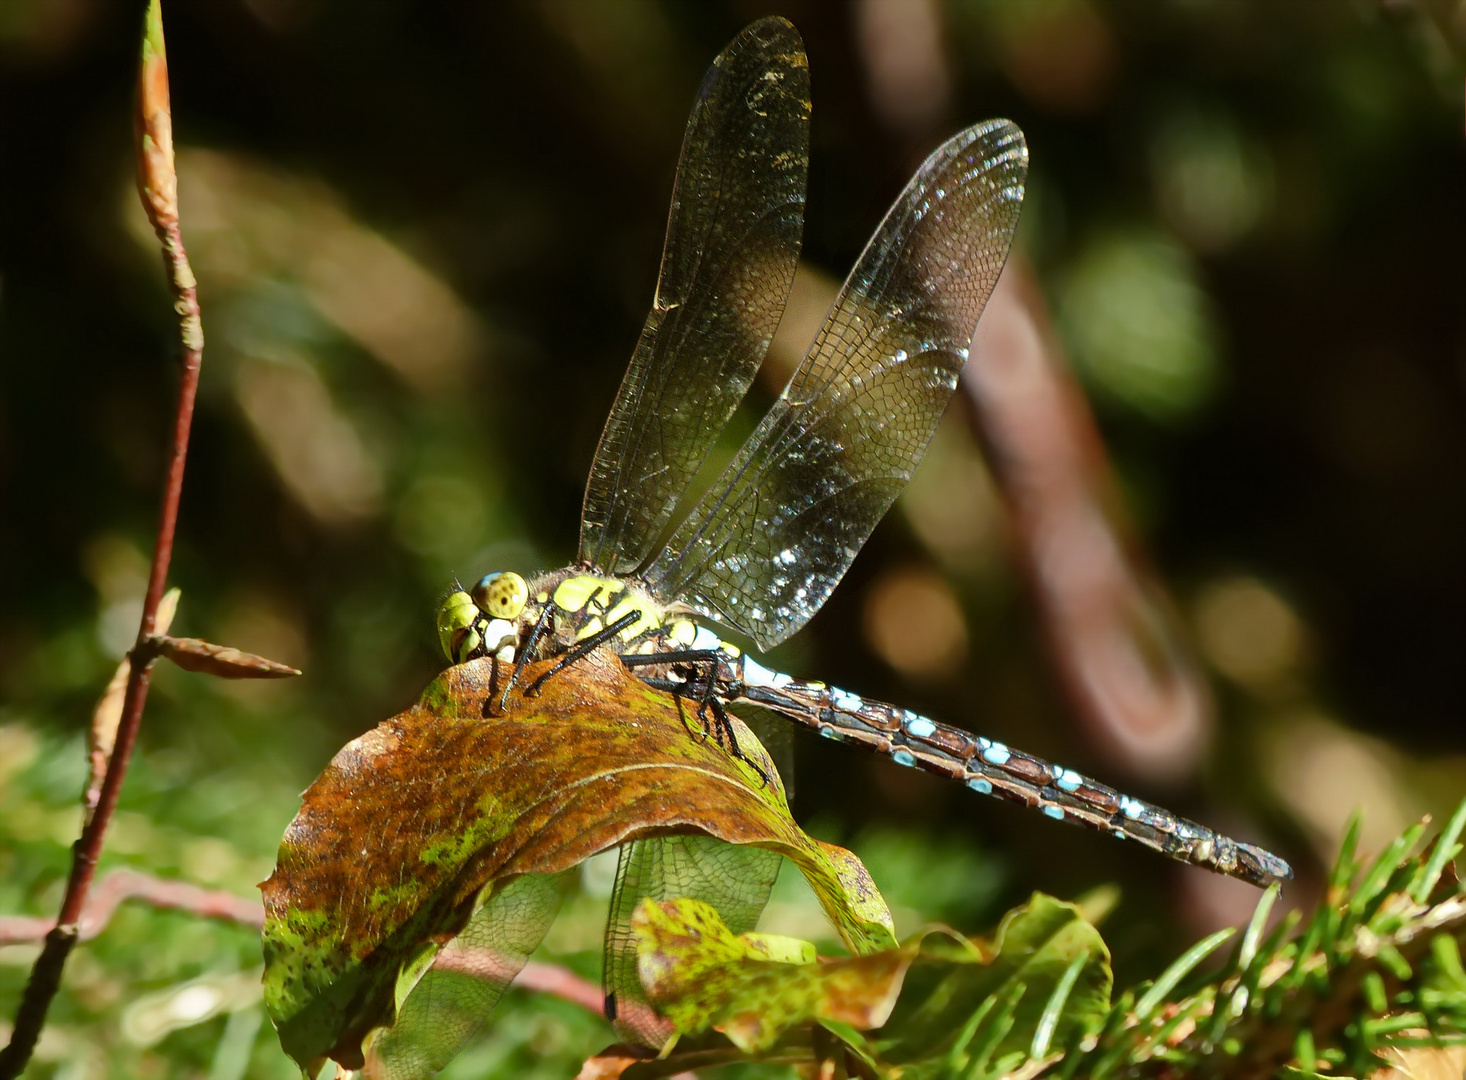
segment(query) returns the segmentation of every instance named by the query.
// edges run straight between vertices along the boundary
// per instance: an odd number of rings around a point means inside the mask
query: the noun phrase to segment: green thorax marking
[[[552,579],[533,583],[530,592],[535,602],[551,602],[556,609],[557,635],[563,640],[583,640],[632,612],[640,612],[640,617],[620,633],[619,638],[628,652],[663,626],[664,610],[640,587],[622,579],[589,573],[573,571],[557,581]]]

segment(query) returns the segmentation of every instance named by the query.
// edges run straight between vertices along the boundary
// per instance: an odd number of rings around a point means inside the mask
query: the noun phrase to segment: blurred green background
[[[902,183],[929,150],[958,127],[1001,114],[1027,132],[1033,167],[1020,244],[1100,420],[1137,528],[1211,679],[1218,715],[1206,759],[1164,781],[1101,751],[1070,719],[973,437],[953,410],[930,464],[817,619],[774,658],[782,667],[912,707],[1074,766],[1292,858],[1301,878],[1284,902],[1308,903],[1352,810],[1364,809],[1366,848],[1466,792],[1466,192],[1460,4],[1206,0],[1147,3],[863,0],[855,2],[164,0],[185,237],[198,276],[207,346],[172,582],[184,591],[175,631],[256,651],[306,670],[290,683],[230,685],[161,668],[107,860],[248,895],[268,871],[297,795],[343,742],[407,705],[441,665],[431,631],[435,604],[455,576],[559,566],[573,558],[582,485],[598,433],[652,295],[681,129],[703,68],[747,21],[777,11],[806,36],[815,97],[804,254],[815,282],[841,278]],[[131,108],[142,4],[117,0],[4,0],[0,5],[0,854],[0,915],[54,913],[78,819],[90,709],[136,631],[174,394],[177,343],[158,255],[132,189]],[[1034,888],[1068,898],[1117,882],[1122,900],[1105,925],[1122,983],[1151,974],[1191,936],[1247,914],[1253,891],[845,749],[800,738],[798,815],[814,831],[864,855],[906,929],[934,917],[977,932]],[[258,942],[247,931],[130,907],[73,959],[34,1076],[291,1076],[257,1004]],[[566,1075],[609,1031],[570,1006],[513,996],[461,1075]],[[593,975],[607,867],[593,865],[550,952]],[[34,949],[0,947],[0,1026],[9,1022]],[[903,600],[932,616],[918,655],[880,629]],[[773,914],[808,935],[809,903],[790,892]]]

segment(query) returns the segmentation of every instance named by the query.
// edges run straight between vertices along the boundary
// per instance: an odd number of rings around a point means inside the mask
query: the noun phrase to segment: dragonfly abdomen
[[[977,792],[1021,803],[1054,818],[1108,831],[1179,860],[1203,866],[1262,885],[1293,876],[1287,864],[1267,851],[1232,840],[1196,823],[1111,788],[1077,772],[883,702],[868,701],[839,688],[771,672],[745,658],[742,696],[775,710],[829,738],[875,750],[902,764],[963,782]]]

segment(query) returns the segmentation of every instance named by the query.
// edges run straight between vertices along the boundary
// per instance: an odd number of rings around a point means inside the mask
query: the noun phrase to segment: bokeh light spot
[[[901,673],[913,678],[934,679],[951,674],[966,656],[968,641],[963,613],[949,586],[940,576],[925,570],[904,570],[887,574],[877,580],[867,595],[864,610],[864,628],[866,639],[874,651]]]
[[[1095,391],[1158,422],[1180,421],[1210,402],[1220,380],[1216,328],[1209,300],[1199,284],[1188,253],[1159,234],[1137,233],[1104,235],[1087,246],[1060,283],[1057,320],[1082,376]]]
[[[1218,110],[1181,107],[1164,120],[1150,146],[1151,169],[1159,208],[1166,219],[1196,249],[1210,253],[1229,247],[1256,226],[1270,205],[1273,185],[1271,162],[1261,149],[1249,141],[1228,114]]]
[[[293,495],[312,515],[326,523],[341,524],[375,515],[381,506],[382,480],[378,467],[349,418],[338,410],[326,385],[309,365],[244,360],[236,367],[234,389],[236,399],[280,478]]]
[[[1232,578],[1207,584],[1196,600],[1194,615],[1197,635],[1204,654],[1219,671],[1235,681],[1256,690],[1268,689],[1297,668],[1305,652],[1305,629],[1295,613],[1276,593],[1255,578]]]

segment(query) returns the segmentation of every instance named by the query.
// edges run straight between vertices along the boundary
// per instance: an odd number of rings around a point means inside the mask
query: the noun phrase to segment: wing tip
[[[1005,118],[994,118],[971,126],[953,136],[933,153],[932,157],[960,155],[974,145],[981,143],[983,148],[981,155],[986,161],[993,162],[1007,160],[1026,173],[1029,162],[1029,154],[1025,135],[1017,123]]]
[[[780,15],[769,15],[749,23],[723,51],[719,59],[754,42],[764,46],[774,46],[787,53],[798,53],[800,58],[804,58],[805,50],[803,39],[796,26],[788,19]]]

